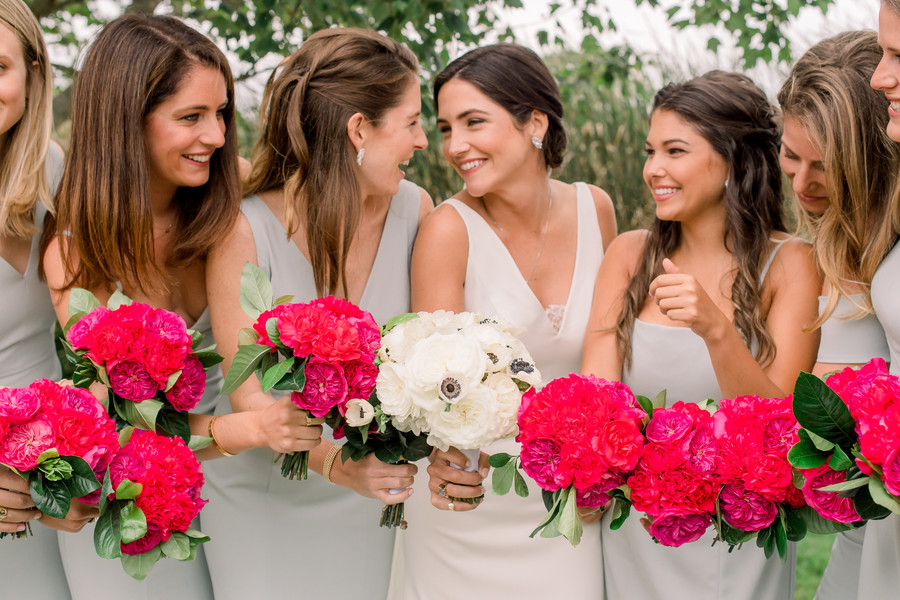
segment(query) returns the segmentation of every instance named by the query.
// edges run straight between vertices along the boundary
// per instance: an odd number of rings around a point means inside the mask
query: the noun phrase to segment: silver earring
[[[535,148],[539,150],[543,148],[543,144],[542,140],[538,137],[536,136],[532,136],[531,141]]]
[[[362,164],[365,153],[365,149],[364,148],[360,148],[356,156],[356,162],[358,166],[361,166]]]
[[[724,183],[724,189],[727,190],[728,188],[729,183],[729,179],[727,177]]]

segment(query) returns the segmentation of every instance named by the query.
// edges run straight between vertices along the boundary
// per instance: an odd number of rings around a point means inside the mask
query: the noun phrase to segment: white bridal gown
[[[603,565],[608,600],[666,599],[672,600],[787,600],[793,596],[796,550],[795,544],[790,544],[787,562],[783,564],[776,552],[769,561],[754,541],[728,552],[728,546],[722,542],[710,547],[715,534],[712,525],[700,540],[675,548],[656,544],[640,522],[640,513],[633,513],[618,531],[604,530]],[[652,398],[663,389],[667,389],[667,405],[678,401],[697,402],[710,398],[719,401],[722,397],[705,342],[688,328],[662,325],[636,320],[634,324],[631,369],[623,372],[622,381],[638,394]],[[772,253],[761,275],[763,281],[779,245]]]
[[[273,451],[265,447],[207,463],[207,493],[210,502],[203,512],[204,531],[213,537],[206,552],[217,600],[280,599],[383,598],[387,589],[394,532],[378,526],[382,502],[361,496],[347,488],[331,484],[310,469],[308,481],[283,479]],[[374,265],[361,300],[361,308],[371,312],[379,324],[409,309],[409,258],[417,229],[421,198],[418,186],[404,180],[391,202]],[[307,302],[317,297],[311,265],[286,233],[279,221],[260,197],[245,198],[242,208],[254,234],[259,266],[271,279],[275,297],[293,293],[295,302]],[[227,398],[221,398],[216,413],[221,414],[232,411]],[[323,439],[332,439],[327,426]]]
[[[490,478],[485,482],[486,498],[476,510],[458,513],[439,510],[431,506],[424,460],[415,483],[416,492],[406,503],[407,530],[398,530],[389,598],[393,600],[473,600],[565,598],[569,600],[603,599],[600,524],[586,525],[580,545],[573,548],[564,537],[529,539],[529,535],[546,514],[539,488],[529,480],[530,495],[526,500],[512,493],[499,497],[491,493]],[[527,331],[521,338],[534,359],[545,382],[578,371],[596,276],[604,251],[593,198],[586,184],[576,184],[578,219],[576,264],[566,306],[546,310],[534,295],[501,240],[476,212],[454,199],[446,201],[463,217],[469,238],[465,291],[465,310],[497,315]],[[489,454],[500,452],[519,454],[519,445],[510,437],[481,450]],[[558,331],[551,322],[551,315],[561,316]]]

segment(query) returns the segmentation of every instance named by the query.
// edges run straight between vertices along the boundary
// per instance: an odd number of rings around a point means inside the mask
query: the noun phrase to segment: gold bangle
[[[342,446],[337,445],[333,445],[329,450],[324,460],[323,465],[322,475],[328,483],[334,483],[331,477],[331,473],[334,462],[337,456],[342,450]]]
[[[210,437],[213,445],[217,450],[221,454],[226,457],[230,457],[235,456],[235,453],[231,453],[224,449],[222,445],[217,441],[214,431],[214,424],[218,417],[219,416],[215,416],[208,422],[208,437]]]

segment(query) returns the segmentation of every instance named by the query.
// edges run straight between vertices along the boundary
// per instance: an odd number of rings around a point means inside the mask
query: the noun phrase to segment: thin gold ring
[[[3,521],[7,518],[9,510],[5,507],[0,506],[0,521]]]
[[[455,511],[455,509],[454,502],[450,501],[448,505],[448,510],[451,511]]]

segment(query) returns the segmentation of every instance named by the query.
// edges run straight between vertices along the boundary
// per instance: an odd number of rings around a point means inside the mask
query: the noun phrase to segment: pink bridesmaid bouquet
[[[123,569],[136,580],[142,581],[161,558],[167,557],[182,561],[195,560],[198,545],[209,540],[208,536],[190,528],[191,521],[196,518],[207,501],[201,499],[200,494],[204,479],[200,465],[193,452],[180,438],[161,436],[145,430],[127,428],[122,431],[122,447],[109,465],[100,497],[100,513],[94,533],[95,549],[102,558],[120,558]]]
[[[308,303],[289,303],[292,297],[278,298],[273,305],[271,284],[259,268],[247,262],[242,273],[241,300],[245,311],[256,319],[252,329],[241,331],[242,340],[226,378],[222,394],[230,394],[255,371],[265,392],[271,389],[290,391],[292,403],[316,417],[330,416],[331,423],[346,417],[349,405],[355,406],[362,401],[368,401],[374,390],[377,371],[374,363],[380,340],[380,330],[371,314],[342,299],[331,296],[316,299]],[[306,479],[308,470],[308,452],[287,453],[282,462],[282,476],[292,479]]]
[[[200,334],[187,328],[183,319],[173,312],[132,301],[119,292],[114,293],[106,307],[102,306],[90,292],[77,288],[70,291],[70,319],[66,329],[66,356],[74,366],[73,382],[78,387],[87,387],[98,381],[108,389],[109,412],[121,427],[128,425],[180,437],[186,441],[190,440],[187,412],[195,407],[205,393],[206,370],[223,359],[211,348],[197,350],[202,338]]]
[[[42,379],[25,388],[0,388],[0,463],[18,473],[29,483],[32,500],[40,511],[56,518],[65,518],[73,498],[94,505],[99,501],[100,479],[119,447],[115,424],[107,415],[105,409],[90,392]],[[27,537],[27,530],[13,536]],[[10,534],[1,533],[0,538]]]
[[[529,477],[541,487],[548,514],[530,536],[540,533],[542,537],[565,536],[573,546],[580,542],[582,528],[576,507],[603,507],[615,496],[626,502],[615,520],[616,528],[627,518],[627,478],[638,464],[644,446],[643,421],[648,414],[626,385],[590,376],[573,374],[550,382],[539,391],[533,389],[524,394],[518,414],[519,433],[516,439],[522,444],[519,458],[502,453],[491,456],[494,492],[500,495],[507,493],[514,482],[517,495],[528,496],[528,488],[516,468],[517,461]]]
[[[892,513],[900,515],[900,380],[889,373],[884,359],[874,359],[858,369],[846,368],[832,374],[825,381],[806,373],[801,373],[794,390],[794,411],[802,426],[798,442],[790,454],[791,463],[806,477],[803,493],[809,505],[836,529],[860,525],[863,520],[882,519]]]

